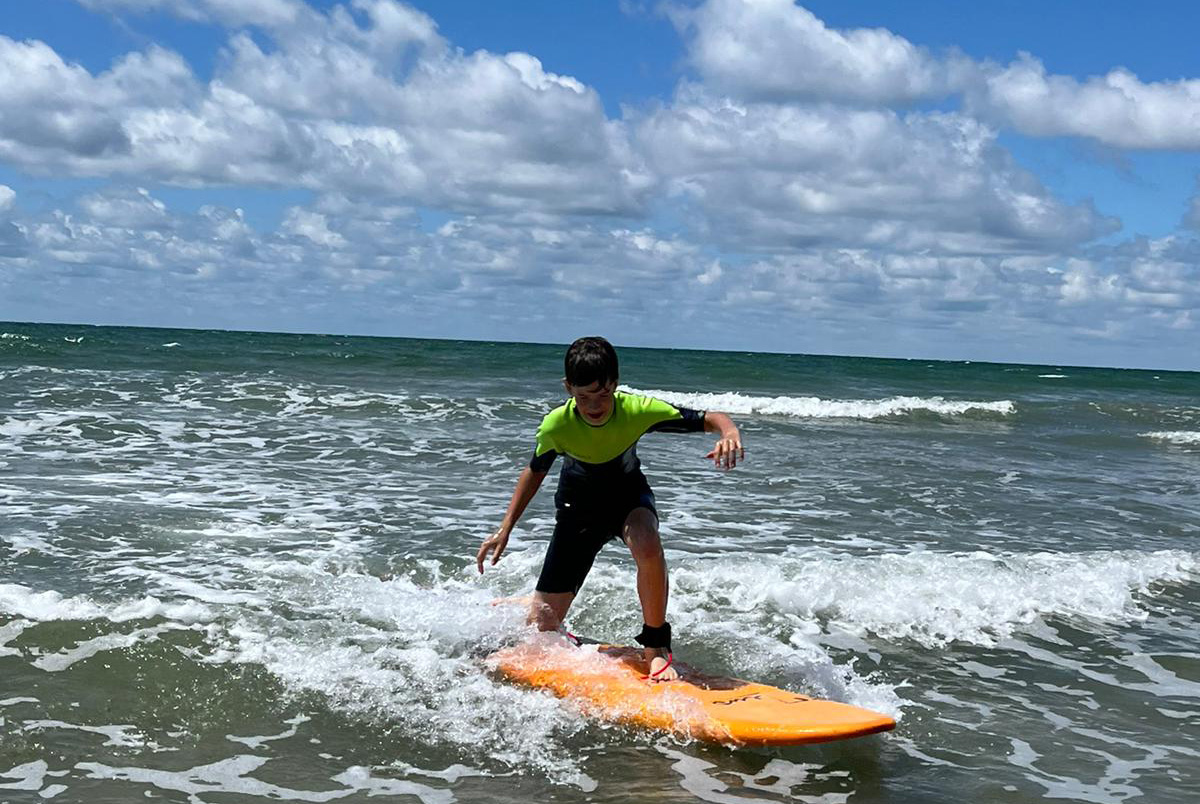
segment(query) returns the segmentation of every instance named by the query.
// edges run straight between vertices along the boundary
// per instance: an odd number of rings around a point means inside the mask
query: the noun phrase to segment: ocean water
[[[472,564],[479,542],[497,526],[542,414],[559,403],[562,346],[16,324],[0,324],[0,802],[515,802],[546,801],[871,802],[1193,802],[1200,773],[1200,374],[621,348],[623,384],[686,405],[730,411],[742,429],[748,460],[727,474],[705,462],[710,436],[649,434],[638,449],[661,508],[678,656],[709,669],[885,711],[899,719],[894,733],[820,746],[770,749],[706,745],[590,720],[569,704],[489,677],[484,657],[527,633],[519,609],[490,603],[532,589],[552,523],[552,477],[530,508],[499,565],[480,577]],[[601,556],[570,616],[572,631],[627,644],[640,627],[632,560],[613,544]]]

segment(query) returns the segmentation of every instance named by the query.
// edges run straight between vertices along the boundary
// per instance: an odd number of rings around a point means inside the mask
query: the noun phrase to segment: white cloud
[[[940,257],[904,256],[850,249],[768,257],[749,264],[727,288],[723,306],[749,311],[786,332],[834,333],[844,355],[860,343],[877,353],[886,342],[890,354],[925,354],[1006,361],[1158,364],[1173,362],[1179,367],[1193,366],[1194,312],[1200,302],[1200,260],[1196,241],[1146,242],[1137,247],[1097,249],[1088,259],[1050,253],[1017,257]]]
[[[0,260],[7,258],[16,258],[24,255],[26,244],[23,230],[8,219],[15,211],[16,192],[6,185],[0,184]],[[4,273],[0,270],[0,282]]]
[[[287,211],[276,232],[259,232],[248,225],[239,211],[209,206],[192,215],[173,212],[152,195],[117,186],[88,196],[71,209],[26,216],[21,222],[29,231],[30,249],[19,260],[0,249],[0,272],[8,284],[0,298],[0,316],[39,317],[205,326],[395,331],[399,328],[452,336],[465,319],[480,331],[515,338],[566,336],[582,321],[603,318],[633,331],[649,315],[663,322],[666,331],[687,317],[679,299],[694,303],[710,296],[698,278],[702,272],[699,251],[678,238],[606,227],[591,218],[546,216],[463,217],[435,232],[424,231],[414,210],[330,196]],[[132,211],[165,210],[166,219],[154,227],[132,226]],[[538,321],[558,328],[555,335],[529,328]]]
[[[951,96],[962,97],[966,110],[995,124],[1033,136],[1068,136],[1089,138],[1110,146],[1139,149],[1200,149],[1200,78],[1145,83],[1129,70],[1117,67],[1104,75],[1085,78],[1048,74],[1040,60],[1026,53],[1007,66],[973,60],[958,52],[937,56],[886,29],[832,30],[808,10],[788,0],[709,0],[694,10],[675,10],[672,15],[688,43],[688,58],[707,86],[741,100],[783,102],[819,100],[890,105]]]
[[[650,113],[638,126],[638,139],[653,167],[676,193],[703,213],[709,232],[727,244],[750,250],[840,246],[882,248],[903,252],[972,253],[1016,252],[1084,242],[1116,226],[1088,205],[1066,205],[1052,196],[1032,175],[1018,167],[994,141],[994,132],[968,117],[952,114],[912,114],[902,117],[890,111],[807,105],[740,104],[685,88],[673,105]]]
[[[298,208],[293,208],[288,211],[280,229],[283,233],[304,237],[318,245],[334,249],[344,248],[347,244],[346,239],[340,234],[330,229],[327,217],[323,214]]]
[[[1197,191],[1188,202],[1188,207],[1181,222],[1183,228],[1195,230],[1200,230],[1200,177],[1197,180]]]
[[[271,30],[272,47],[266,53],[245,33],[234,34],[212,82],[199,84],[178,55],[158,48],[124,57],[109,71],[96,75],[65,61],[43,42],[20,43],[0,36],[0,159],[23,169],[190,184],[253,184],[362,194],[460,210],[539,209],[557,212],[626,213],[638,210],[652,182],[629,145],[624,125],[608,119],[596,93],[573,78],[549,72],[530,54],[461,53],[447,47],[430,18],[391,0],[360,0],[352,5],[362,18],[337,5],[328,14],[306,13],[293,25]]]
[[[702,83],[683,83],[668,101],[609,120],[595,91],[571,76],[554,74],[529,53],[464,53],[442,38],[430,17],[392,0],[360,0],[321,11],[293,3],[91,2],[91,8],[156,10],[260,30],[231,32],[210,80],[198,80],[179,55],[157,48],[126,55],[100,74],[66,62],[48,45],[0,38],[0,162],[28,172],[114,177],[118,183],[52,213],[27,214],[0,188],[0,315],[187,325],[370,331],[540,340],[570,337],[584,329],[643,333],[661,343],[807,349],[823,341],[829,351],[933,353],[946,334],[1003,358],[1034,357],[1066,337],[1182,342],[1194,333],[1200,260],[1194,240],[1184,237],[1100,247],[1088,244],[1118,225],[1090,205],[1060,200],[996,143],[998,125],[1041,126],[1021,116],[1046,104],[1076,105],[1080,136],[1104,136],[1106,91],[1088,96],[1086,82],[1062,83],[1029,60],[1005,68],[931,54],[886,31],[833,31],[792,2],[712,0],[683,22]],[[317,200],[285,210],[276,231],[255,231],[240,210],[211,206],[180,215],[155,197],[155,183],[309,188]],[[879,105],[934,97],[964,92],[967,112],[896,112]],[[1129,115],[1148,113],[1150,96],[1131,78]],[[421,222],[430,207],[452,218],[431,233]],[[1134,139],[1154,143],[1153,126],[1136,124]],[[1200,225],[1200,201],[1193,200],[1185,224]],[[1059,93],[1021,95],[1040,81]]]
[[[20,255],[0,249],[4,290],[0,297],[0,316],[119,320],[134,323],[346,331],[533,339],[563,338],[590,326],[604,331],[640,333],[661,343],[786,348],[823,339],[833,351],[881,351],[880,321],[896,331],[888,350],[955,356],[959,347],[1014,359],[1055,359],[1054,345],[1073,335],[1125,344],[1182,344],[1195,333],[1191,314],[1200,304],[1200,242],[1177,237],[1094,249],[1084,258],[1055,253],[977,256],[898,254],[872,248],[814,248],[749,259],[718,257],[685,238],[646,228],[609,228],[594,219],[537,214],[458,218],[429,233],[413,210],[330,196],[287,211],[277,231],[261,232],[248,225],[239,211],[209,206],[192,215],[174,212],[148,193],[116,186],[86,197],[74,209],[17,218],[29,238]],[[131,225],[140,213],[165,218],[153,227]]]
[[[1195,311],[1200,308],[1200,239],[1170,236],[1156,239],[1141,239],[1111,247],[1093,250],[1089,255],[1065,260],[1058,308],[1061,314],[1055,322],[1064,326],[1073,337],[1105,342],[1106,349],[1120,348],[1135,354],[1141,351],[1140,364],[1156,363],[1173,349],[1178,349],[1183,359],[1180,368],[1194,368]]]
[[[953,64],[932,57],[926,50],[884,29],[832,30],[808,10],[788,0],[710,0],[694,10],[674,10],[671,15],[689,43],[689,59],[709,87],[749,100],[835,99],[870,102],[905,102],[947,93],[956,79]]]
[[[968,91],[968,108],[1032,136],[1068,136],[1087,137],[1114,147],[1142,149],[1200,149],[1200,79],[1145,83],[1128,70],[1117,68],[1102,76],[1094,76],[1081,81],[1069,76],[1047,75],[1042,61],[1023,53],[1018,60],[1004,68],[990,67],[983,72],[982,83]]]
[[[170,221],[165,204],[151,195],[144,187],[130,190],[121,190],[90,194],[79,199],[78,204],[83,212],[92,220],[100,224],[136,229],[160,230],[169,227]]]
[[[166,12],[191,21],[211,21],[229,25],[262,25],[266,26],[291,24],[308,12],[308,7],[298,0],[77,0],[82,6],[94,11],[146,13],[151,12]]]

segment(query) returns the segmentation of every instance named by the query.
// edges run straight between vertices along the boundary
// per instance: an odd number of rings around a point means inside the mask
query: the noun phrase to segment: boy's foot
[[[659,649],[645,649],[646,656],[650,657],[648,681],[655,683],[675,680],[679,679],[679,674],[671,660],[670,656],[666,651]]]
[[[529,605],[533,598],[532,594],[531,595],[518,596],[495,599],[489,602],[491,606],[512,605]]]

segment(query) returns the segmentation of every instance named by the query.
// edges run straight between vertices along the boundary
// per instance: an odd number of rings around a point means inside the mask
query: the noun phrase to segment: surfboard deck
[[[896,721],[884,714],[843,703],[812,698],[765,684],[709,675],[679,661],[673,663],[681,679],[659,683],[643,680],[648,671],[641,648],[605,645],[571,646],[561,639],[537,638],[494,653],[486,660],[490,670],[509,681],[545,690],[576,702],[591,717],[675,733],[698,740],[747,745],[796,745],[852,738],[892,730]]]

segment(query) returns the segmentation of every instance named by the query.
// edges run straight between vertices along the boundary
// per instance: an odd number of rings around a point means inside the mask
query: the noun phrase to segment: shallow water
[[[1015,802],[1041,800],[1186,802],[1200,783],[1200,501],[1200,374],[622,349],[622,382],[678,403],[733,412],[747,444],[747,463],[725,475],[705,464],[709,436],[650,434],[639,449],[658,499],[669,563],[677,653],[695,665],[889,712],[900,721],[892,734],[821,746],[763,750],[708,746],[590,721],[567,703],[490,678],[483,657],[524,634],[521,612],[490,601],[532,589],[552,521],[551,493],[538,495],[500,565],[479,578],[472,563],[479,541],[497,525],[541,415],[560,401],[560,347],[0,323],[0,801],[630,801]],[[640,627],[631,560],[613,545],[603,552],[570,618],[572,631],[626,643]]]

